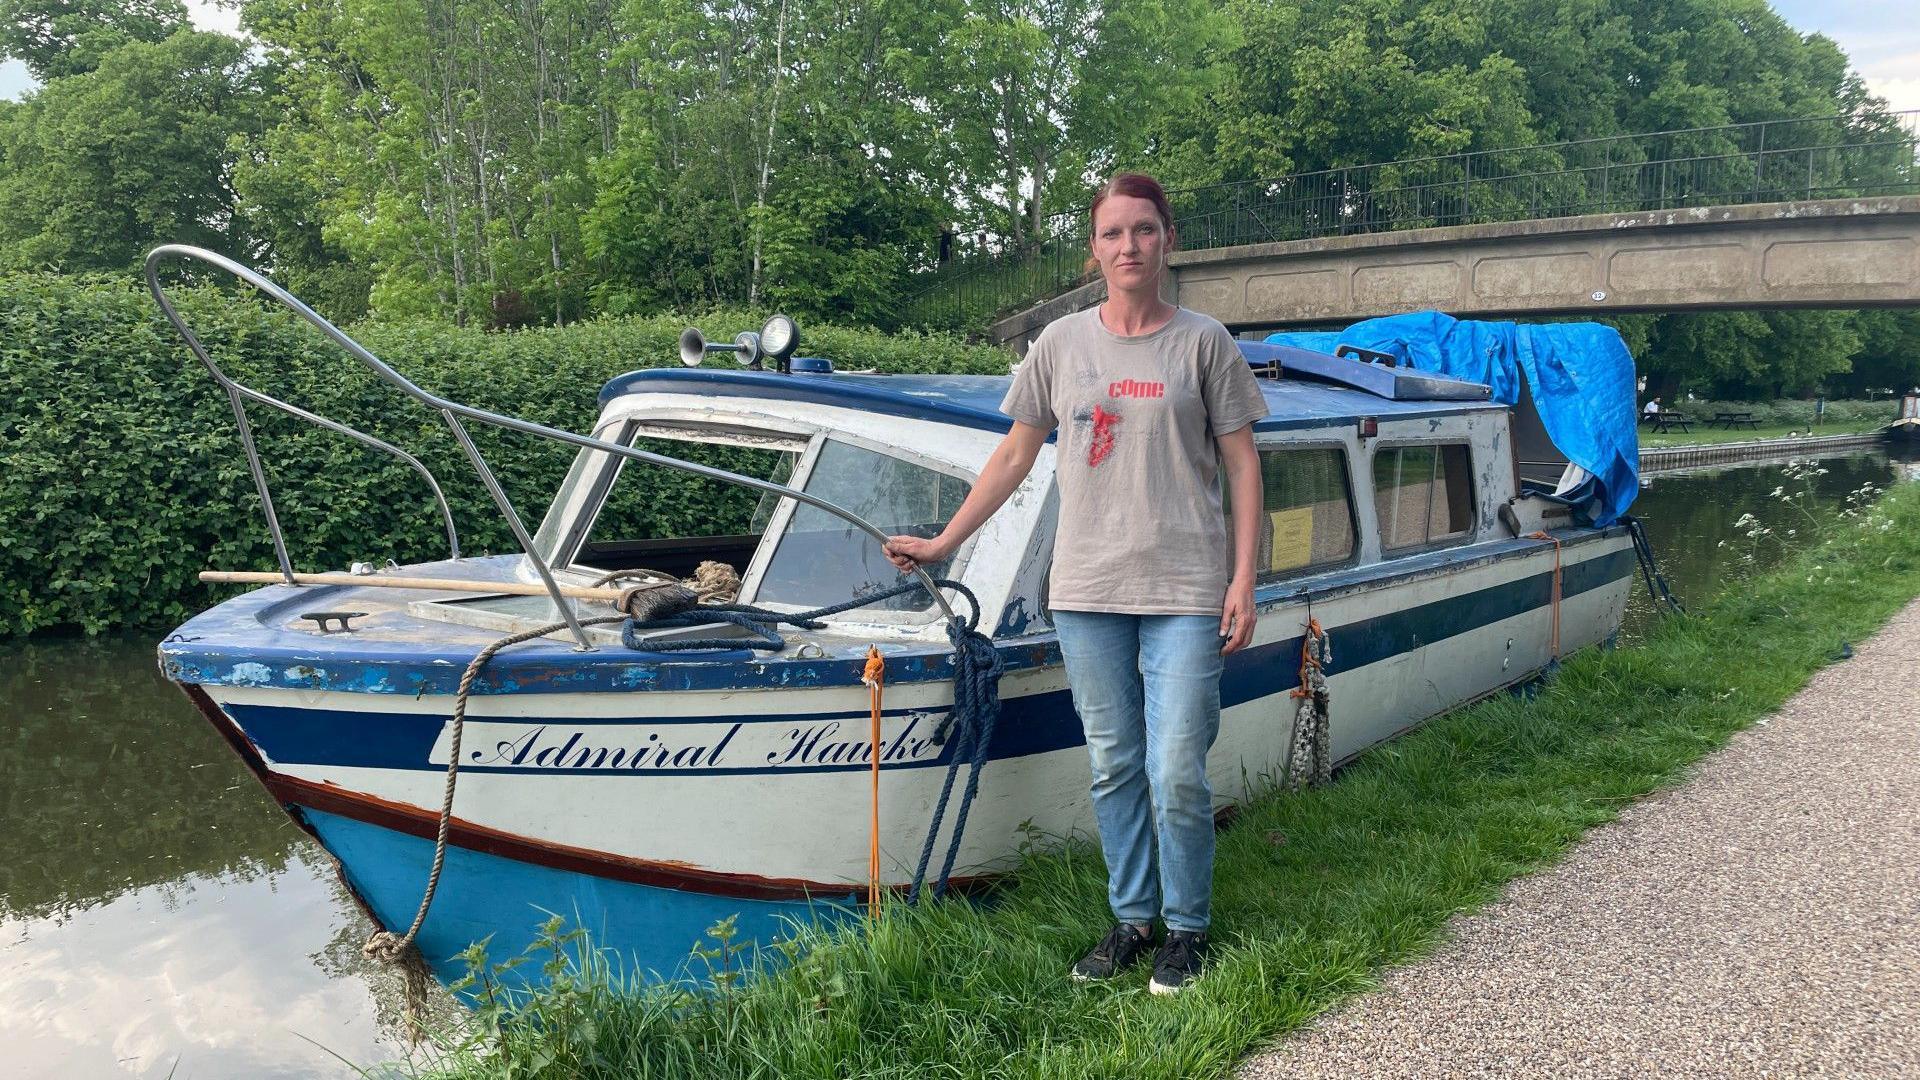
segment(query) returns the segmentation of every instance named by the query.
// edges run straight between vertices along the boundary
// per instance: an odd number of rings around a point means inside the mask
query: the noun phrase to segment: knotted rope
[[[1316,620],[1309,617],[1302,643],[1299,684],[1289,695],[1300,700],[1294,719],[1290,740],[1284,789],[1290,792],[1329,784],[1331,776],[1329,715],[1330,695],[1324,669],[1332,660],[1330,637]]]
[[[954,648],[954,708],[935,734],[935,743],[940,746],[958,730],[958,739],[954,744],[908,896],[909,903],[917,903],[926,880],[926,873],[958,771],[964,761],[970,768],[943,863],[932,891],[935,898],[945,894],[1000,711],[998,681],[1005,664],[990,640],[956,617],[948,623],[948,637]]]
[[[730,564],[709,560],[698,565],[693,576],[685,583],[695,590],[701,602],[731,602],[738,596],[741,579]]]

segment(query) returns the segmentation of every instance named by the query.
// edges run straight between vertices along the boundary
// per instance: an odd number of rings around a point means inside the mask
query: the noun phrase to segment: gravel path
[[[1450,942],[1420,963],[1386,973],[1380,990],[1355,998],[1301,1033],[1241,1064],[1241,1080],[1317,1077],[1920,1077],[1920,602],[1907,607],[1848,661],[1828,666],[1780,710],[1699,763],[1688,781],[1629,806],[1616,822],[1593,831],[1556,866],[1512,883],[1500,900],[1453,923]]]

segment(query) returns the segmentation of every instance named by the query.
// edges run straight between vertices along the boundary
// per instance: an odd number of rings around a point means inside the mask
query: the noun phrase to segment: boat
[[[159,644],[160,663],[296,823],[335,856],[349,890],[383,929],[409,935],[437,976],[458,980],[463,949],[484,939],[496,960],[524,949],[557,913],[649,979],[689,978],[688,956],[710,927],[730,918],[737,942],[769,942],[801,922],[852,918],[877,888],[905,892],[927,871],[923,850],[953,851],[947,878],[956,889],[990,883],[1014,866],[1027,837],[1092,834],[1087,756],[1049,621],[1047,590],[1056,500],[1051,442],[1007,505],[933,576],[967,590],[902,576],[882,558],[879,536],[939,529],[1011,422],[997,411],[1008,377],[845,373],[795,355],[791,323],[719,345],[683,338],[681,365],[639,369],[606,383],[592,433],[573,434],[455,404],[420,389],[264,276],[215,254],[171,245],[149,256],[148,284],[231,401],[281,562],[268,583],[198,613]],[[1321,773],[1448,710],[1534,679],[1568,653],[1609,640],[1619,627],[1636,561],[1629,525],[1591,517],[1594,501],[1521,479],[1514,406],[1491,400],[1489,387],[1366,356],[1243,341],[1273,415],[1254,426],[1265,477],[1256,637],[1226,663],[1220,735],[1207,764],[1220,814],[1281,784],[1313,752]],[[448,557],[307,578],[290,566],[247,421],[249,406],[280,408],[399,455],[403,451],[231,381],[171,305],[154,268],[172,257],[202,260],[281,302],[395,387],[446,419],[525,548],[504,556],[464,557],[432,474],[418,467],[448,526]],[[617,573],[689,574],[703,562],[733,567],[740,601],[786,614],[870,599],[762,643],[752,627],[702,616],[651,629],[591,591]],[[974,619],[998,666],[998,721],[984,741],[970,813],[942,813],[967,740],[941,737],[955,709],[953,615]],[[580,450],[536,528],[528,534],[465,430],[482,423],[567,442]],[[649,482],[668,473],[747,493],[740,514],[692,536],[630,535],[610,507],[645,505]],[[457,759],[453,716],[470,662],[506,634],[533,635],[498,651],[473,676]],[[1317,678],[1327,721],[1323,747],[1298,738],[1302,699]],[[881,657],[880,739],[872,739],[871,656]],[[444,820],[444,872],[420,911]],[[877,789],[879,874],[873,882],[869,829]],[[443,818],[450,759],[459,761],[457,796]],[[704,365],[725,352],[747,367]]]
[[[1897,418],[1889,424],[1885,430],[1886,437],[1892,441],[1911,443],[1920,442],[1920,392],[1910,392],[1903,395],[1901,399]]]

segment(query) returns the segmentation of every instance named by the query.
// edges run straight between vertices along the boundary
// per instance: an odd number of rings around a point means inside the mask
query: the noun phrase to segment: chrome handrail
[[[227,375],[212,359],[157,281],[157,261],[174,250],[219,258],[211,253],[179,246],[164,246],[151,252],[146,263],[146,280],[161,309],[192,352],[229,396],[251,471],[261,498],[283,575],[293,584],[293,571],[251,434],[251,428],[241,398],[256,401],[399,457],[421,475],[434,495],[447,533],[451,559],[460,559],[456,526],[447,501],[438,482],[429,469],[413,455],[385,441],[243,385]]]
[[[280,286],[250,268],[214,252],[187,245],[163,245],[150,251],[145,262],[145,280],[164,313],[195,355],[227,392],[284,577],[293,585],[293,571],[242,400],[254,400],[389,451],[405,459],[427,478],[446,517],[455,559],[459,557],[451,516],[436,480],[420,461],[383,441],[241,385],[219,369],[177,311],[158,280],[158,264],[167,257],[191,258],[222,269],[287,307],[403,393],[439,412],[449,425],[583,652],[594,648],[514,508],[459,418],[695,474],[805,503],[844,520],[883,545],[891,538],[855,513],[827,500],[780,484],[578,434],[460,404],[420,388]],[[953,610],[926,569],[916,565],[915,572],[946,618],[955,618]]]

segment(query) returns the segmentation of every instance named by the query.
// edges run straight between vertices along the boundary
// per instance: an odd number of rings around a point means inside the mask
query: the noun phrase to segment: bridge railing
[[[1920,111],[1879,112],[1644,133],[1363,165],[1170,191],[1181,249],[1192,250],[1396,230],[1543,218],[1797,200],[1920,192]],[[1047,218],[1037,241],[1015,246],[990,236],[974,238],[975,250],[935,272],[903,313],[910,324],[970,329],[1092,279],[1086,272],[1088,221],[1084,208]]]

